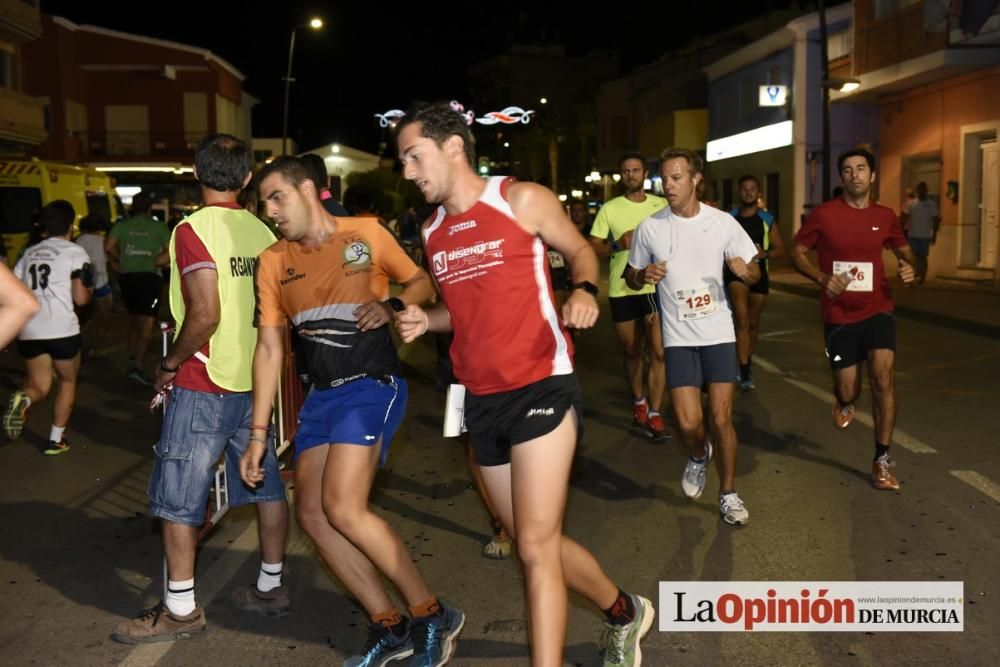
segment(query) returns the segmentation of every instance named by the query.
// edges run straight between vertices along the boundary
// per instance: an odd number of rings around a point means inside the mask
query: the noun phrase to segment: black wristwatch
[[[165,358],[161,358],[160,363],[160,368],[164,371],[168,373],[177,373],[180,366],[173,368],[168,367],[165,362],[166,362]]]
[[[583,281],[578,283],[573,284],[573,290],[580,289],[585,291],[595,297],[597,297],[599,293],[598,287],[592,283],[588,281]]]
[[[405,310],[406,306],[402,300],[397,297],[392,297],[387,299],[385,303],[388,304],[393,311],[398,312]]]

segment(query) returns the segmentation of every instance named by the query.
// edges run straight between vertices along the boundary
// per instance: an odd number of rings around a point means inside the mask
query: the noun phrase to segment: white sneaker
[[[700,462],[696,461],[689,455],[682,477],[682,489],[685,495],[690,498],[699,498],[703,491],[705,486],[705,472],[706,466],[711,459],[713,451],[711,442],[706,437],[705,446],[705,455],[704,460]]]
[[[743,502],[739,497],[737,493],[733,492],[724,495],[720,495],[720,513],[723,519],[727,524],[734,525],[746,525],[749,520],[749,514]]]

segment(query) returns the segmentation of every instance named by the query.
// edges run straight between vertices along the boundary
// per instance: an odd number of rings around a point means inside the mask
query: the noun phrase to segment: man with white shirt
[[[703,159],[692,150],[671,148],[661,154],[661,175],[669,206],[643,221],[634,234],[624,279],[633,290],[653,283],[656,287],[667,369],[667,382],[680,436],[690,453],[681,481],[686,496],[697,499],[704,490],[706,465],[713,455],[713,446],[718,448],[717,466],[720,477],[720,515],[730,525],[746,525],[750,515],[735,490],[737,437],[732,422],[732,407],[738,374],[735,330],[724,290],[723,264],[749,286],[760,278],[756,246],[734,217],[698,201],[696,188],[703,179]],[[701,402],[701,387],[707,383],[709,423],[707,432]]]

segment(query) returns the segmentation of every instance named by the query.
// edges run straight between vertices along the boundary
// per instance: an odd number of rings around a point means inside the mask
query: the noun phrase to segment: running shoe
[[[16,440],[21,435],[26,419],[29,403],[27,394],[22,390],[17,390],[11,397],[8,403],[7,409],[4,415],[4,430],[7,437],[12,440]]]
[[[898,490],[900,487],[899,483],[892,470],[895,466],[895,462],[889,458],[887,453],[873,461],[872,474],[872,481],[873,487],[879,490]]]
[[[855,409],[852,403],[843,407],[838,401],[835,401],[832,407],[832,413],[835,427],[841,430],[846,429],[853,422],[855,415]]]
[[[705,455],[703,461],[698,461],[690,454],[682,475],[682,488],[685,495],[690,498],[699,498],[703,491],[705,486],[706,467],[712,456],[712,444],[706,437],[705,446]]]
[[[735,491],[730,493],[720,494],[720,514],[725,523],[732,525],[746,525],[749,520],[749,513],[746,509],[744,504]]]

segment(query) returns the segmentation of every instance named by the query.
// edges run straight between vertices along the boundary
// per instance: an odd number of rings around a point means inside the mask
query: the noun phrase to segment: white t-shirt
[[[32,290],[40,304],[40,310],[26,325],[18,337],[22,340],[45,340],[71,337],[81,332],[72,297],[72,273],[91,263],[90,257],[83,248],[63,238],[50,238],[28,248],[14,267],[14,274]]]
[[[656,293],[660,312],[664,347],[708,346],[735,341],[735,330],[724,290],[723,269],[725,258],[739,256],[749,263],[757,254],[757,248],[738,222],[726,213],[702,203],[698,214],[690,218],[677,216],[667,207],[641,222],[634,235],[628,261],[633,268],[641,269],[652,263],[666,261],[667,274],[657,285]]]
[[[99,289],[107,285],[108,281],[108,276],[106,255],[104,249],[104,238],[98,234],[86,233],[81,235],[76,239],[76,243],[85,249],[89,257],[92,265],[95,289]]]

